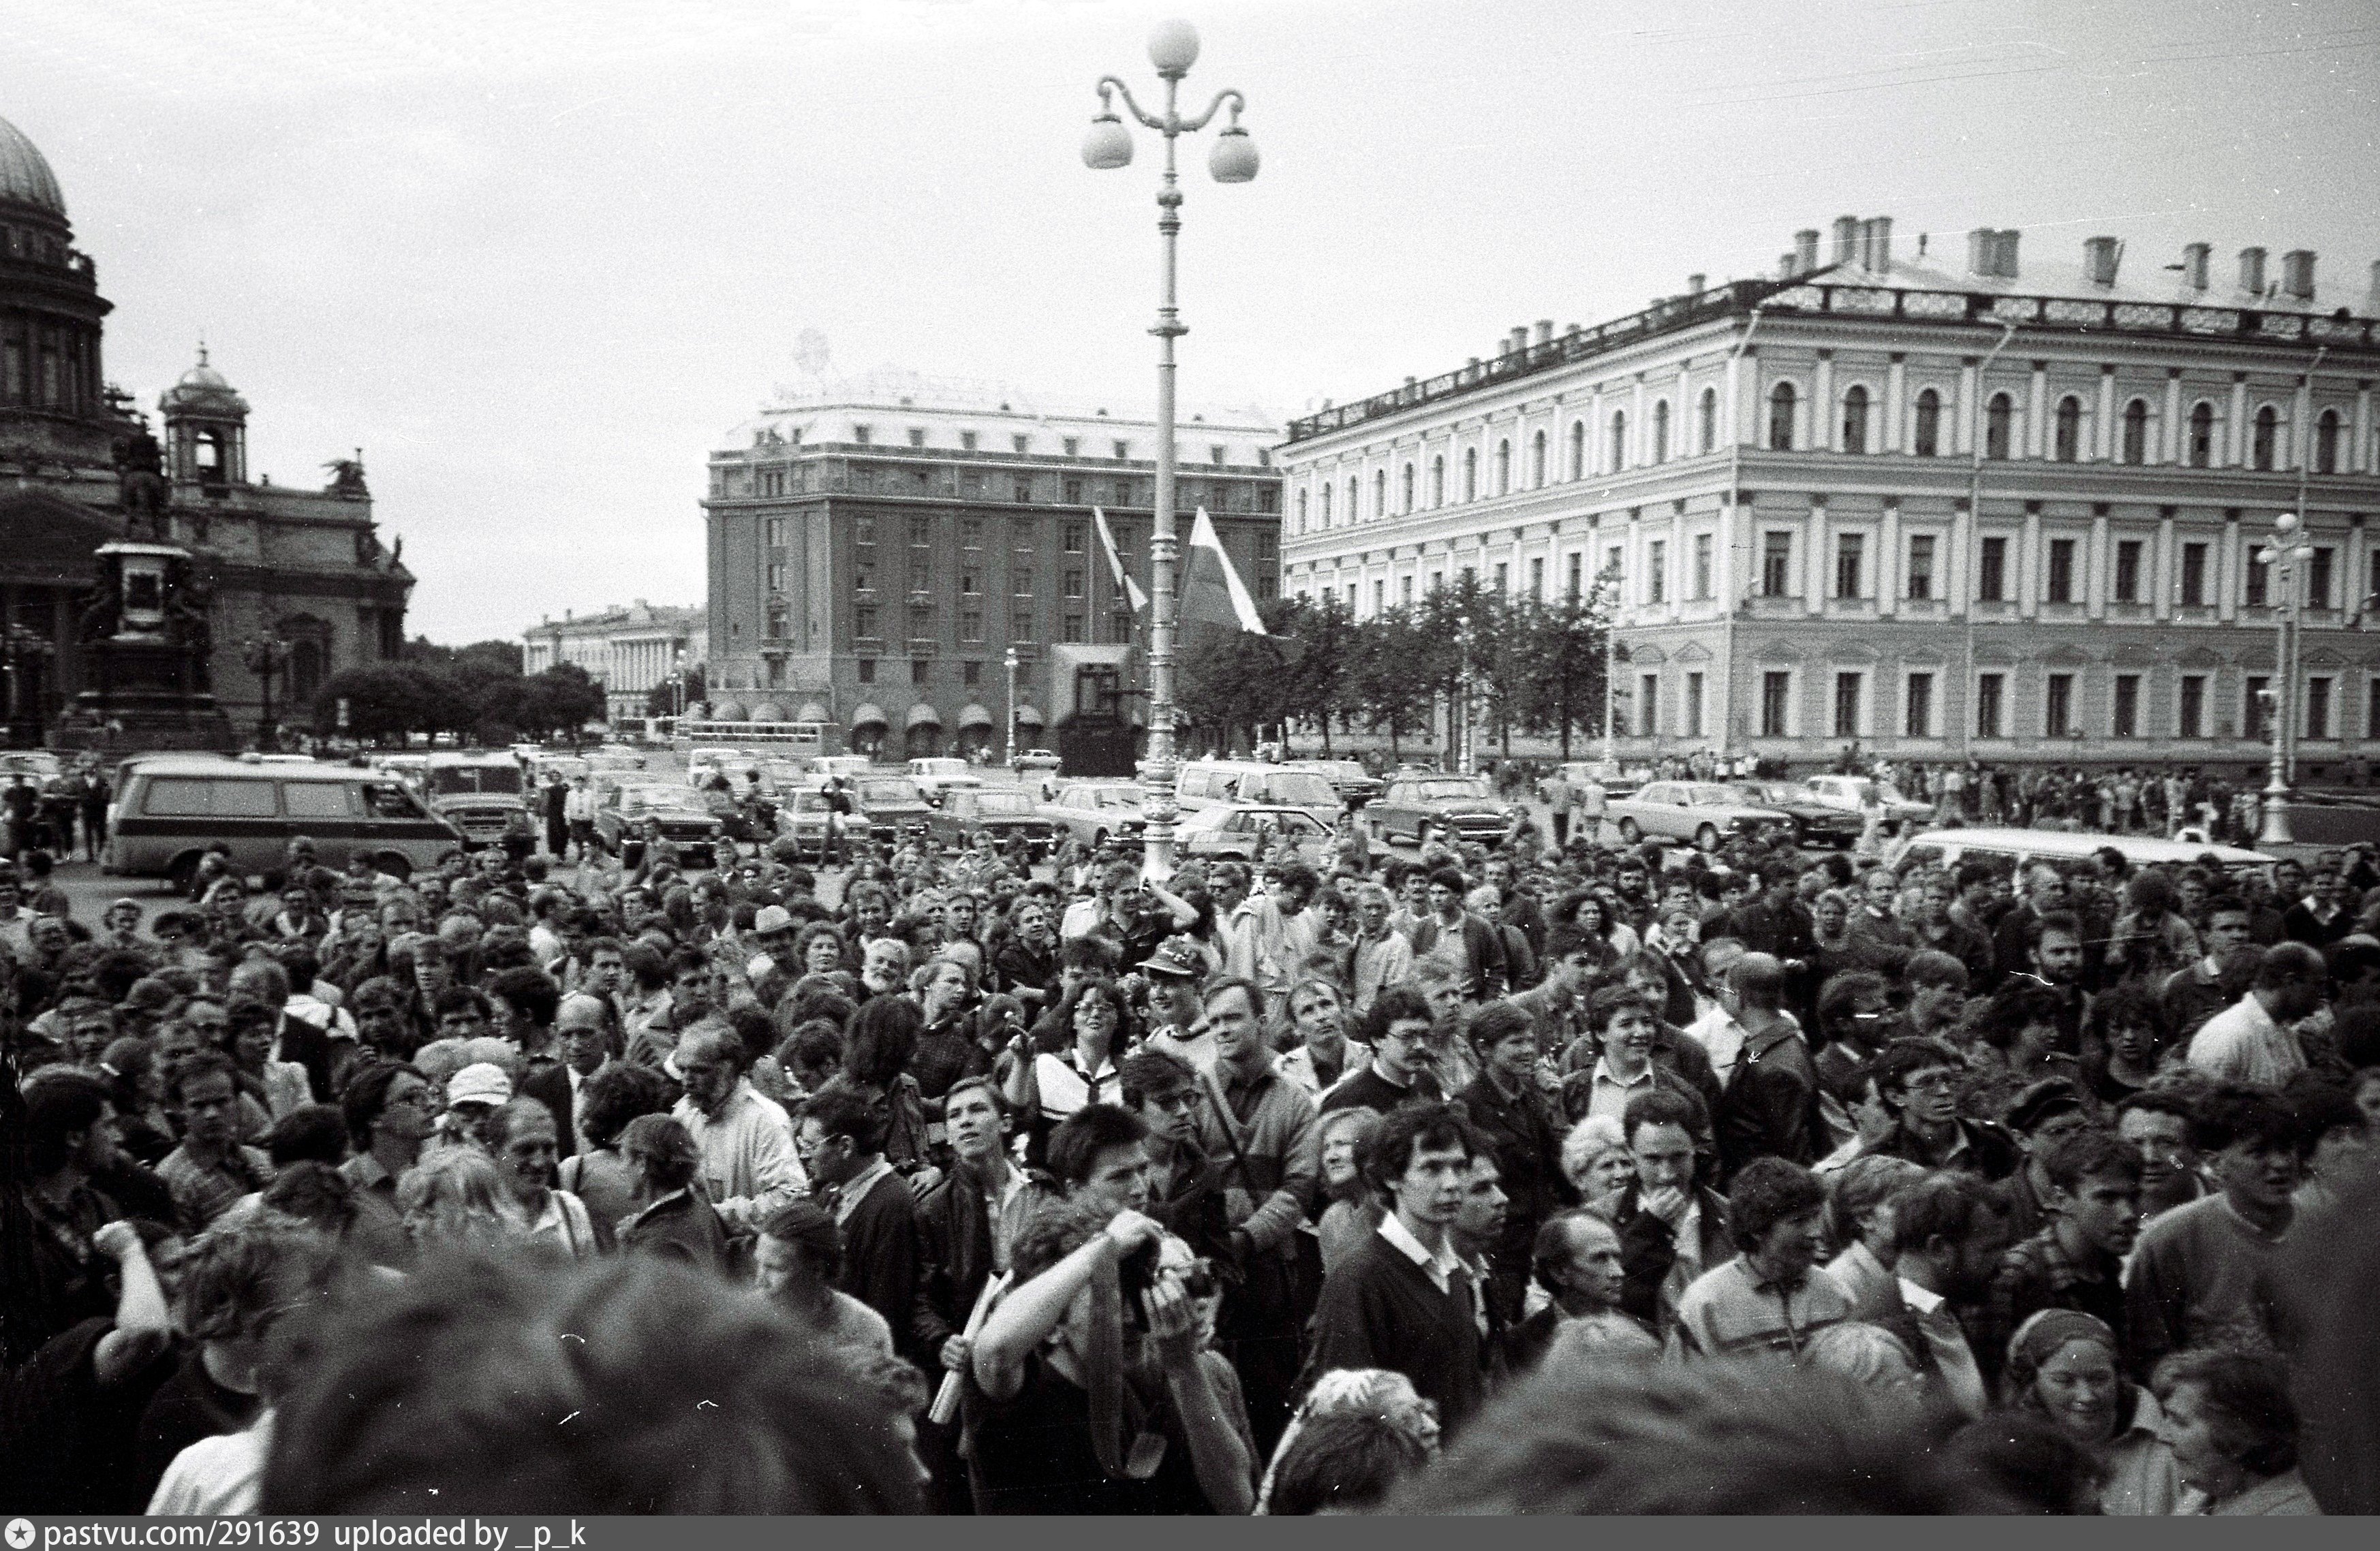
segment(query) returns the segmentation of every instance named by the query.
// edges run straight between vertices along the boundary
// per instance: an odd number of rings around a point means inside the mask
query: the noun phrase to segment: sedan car
[[[1037,748],[1018,752],[1012,767],[1018,771],[1058,771],[1062,766],[1061,757],[1053,751],[1044,748]]]
[[[1054,848],[1055,829],[1030,794],[1018,790],[962,788],[946,792],[940,808],[928,819],[927,831],[935,844],[962,848],[973,843],[976,835],[989,833],[1002,846],[1012,835],[1023,834],[1033,856],[1038,859]]]
[[[1784,781],[1740,781],[1731,784],[1746,804],[1783,813],[1792,824],[1795,842],[1800,847],[1838,846],[1849,848],[1856,843],[1864,828],[1860,814],[1817,802],[1803,784]]]
[[[908,761],[906,773],[929,803],[939,803],[953,790],[980,788],[984,783],[964,758],[945,757],[915,758]]]
[[[1606,818],[1617,824],[1624,841],[1632,844],[1645,837],[1688,842],[1706,851],[1715,851],[1726,837],[1771,825],[1790,831],[1793,821],[1782,811],[1750,804],[1739,791],[1721,783],[1666,781],[1649,782],[1626,798],[1608,801]]]
[[[1880,786],[1868,776],[1818,775],[1808,778],[1803,784],[1812,799],[1828,806],[1864,817],[1864,809],[1872,796],[1880,805],[1879,826],[1888,834],[1896,834],[1911,820],[1930,820],[1935,811],[1930,805],[1908,799],[1888,784]]]
[[[798,854],[805,857],[824,857],[832,809],[821,786],[815,783],[802,786],[788,784],[778,789],[774,818],[775,834],[780,841],[791,841]]]
[[[1142,787],[1130,782],[1086,782],[1066,786],[1038,808],[1039,815],[1073,839],[1095,847],[1112,840],[1138,841],[1145,827]]]
[[[1291,762],[1286,768],[1311,771],[1325,777],[1342,804],[1351,811],[1362,808],[1383,793],[1384,782],[1368,773],[1361,764],[1353,760],[1300,760]]]
[[[1178,842],[1184,856],[1207,858],[1228,857],[1252,862],[1261,845],[1278,859],[1285,842],[1300,859],[1318,866],[1328,862],[1335,839],[1332,831],[1304,808],[1265,805],[1233,804],[1213,806],[1185,817],[1177,827]]]
[[[934,810],[913,782],[905,775],[868,773],[849,778],[853,796],[867,820],[871,839],[895,843],[906,835],[924,830]]]
[[[618,855],[625,842],[643,839],[648,820],[658,820],[663,839],[674,846],[707,848],[723,833],[723,825],[695,793],[683,787],[650,784],[622,784],[608,788],[597,806],[595,824],[604,845]]]
[[[1512,824],[1513,808],[1496,794],[1485,777],[1400,771],[1364,812],[1373,839],[1387,842],[1409,841],[1417,846],[1452,836],[1464,842],[1491,844],[1500,841]]]

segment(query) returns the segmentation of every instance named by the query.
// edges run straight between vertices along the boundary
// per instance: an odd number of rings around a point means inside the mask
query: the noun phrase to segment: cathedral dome
[[[48,163],[33,142],[6,119],[0,119],[0,203],[11,202],[34,207],[63,221],[67,214],[61,188]]]
[[[205,345],[200,345],[197,363],[181,376],[174,386],[161,395],[160,407],[170,418],[185,415],[245,417],[249,407],[219,370],[210,365]]]

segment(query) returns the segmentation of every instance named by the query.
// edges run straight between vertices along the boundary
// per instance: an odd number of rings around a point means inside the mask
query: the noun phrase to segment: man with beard
[[[2026,899],[2006,911],[1993,930],[1996,969],[2003,975],[2033,973],[2033,948],[2046,915],[2070,912],[2073,903],[2065,878],[2053,867],[2040,863],[2029,874],[2030,891]]]
[[[1874,1321],[1898,1335],[1921,1369],[1937,1379],[1953,1405],[1970,1421],[1981,1418],[1990,1404],[1985,1375],[1956,1313],[1982,1303],[2010,1235],[1998,1196],[1982,1181],[1953,1171],[1941,1171],[1895,1195],[1892,1206],[1895,1282],[1892,1300]]]
[[[1400,986],[1381,994],[1366,1016],[1363,1035],[1373,1055],[1369,1064],[1344,1076],[1319,1097],[1318,1108],[1323,1113],[1347,1108],[1366,1108],[1383,1115],[1410,1100],[1436,1101],[1444,1096],[1435,1071],[1435,1055],[1431,1042],[1434,1016],[1427,1003],[1415,991]]]

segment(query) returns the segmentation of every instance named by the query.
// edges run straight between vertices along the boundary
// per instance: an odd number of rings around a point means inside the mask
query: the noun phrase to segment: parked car
[[[823,857],[831,810],[822,784],[813,782],[807,784],[784,784],[775,794],[774,829],[777,838],[793,842],[799,854],[805,857]]]
[[[1864,815],[1871,789],[1875,790],[1883,810],[1878,818],[1884,833],[1898,834],[1908,822],[1931,820],[1935,813],[1931,805],[1908,799],[1888,784],[1879,787],[1871,778],[1863,776],[1820,775],[1808,778],[1803,784],[1814,799],[1830,807]]]
[[[1790,831],[1793,821],[1782,811],[1748,803],[1736,789],[1716,782],[1663,781],[1649,782],[1629,797],[1607,802],[1606,819],[1616,823],[1624,841],[1632,844],[1645,837],[1689,842],[1706,851],[1716,850],[1725,838],[1771,825]]]
[[[524,772],[516,757],[508,753],[429,755],[422,776],[424,794],[431,809],[456,824],[473,848],[500,843],[514,815],[525,811]]]
[[[1861,814],[1818,802],[1803,784],[1786,781],[1738,781],[1731,785],[1746,803],[1783,813],[1792,824],[1796,845],[1804,847],[1839,846],[1849,848],[1857,842],[1864,827]]]
[[[1513,807],[1498,795],[1485,777],[1402,770],[1364,811],[1373,838],[1383,842],[1410,842],[1417,846],[1451,835],[1465,842],[1495,844],[1508,831],[1514,815]]]
[[[1054,850],[1055,826],[1046,818],[1030,794],[1014,789],[955,788],[945,793],[941,806],[928,820],[927,832],[937,845],[963,847],[971,843],[978,833],[990,833],[1002,845],[1012,834],[1023,833],[1036,859]]]
[[[1251,804],[1232,804],[1210,806],[1184,818],[1177,828],[1177,840],[1184,855],[1202,858],[1229,857],[1253,861],[1260,843],[1279,856],[1279,842],[1288,841],[1302,860],[1319,866],[1329,861],[1335,838],[1332,830],[1303,807]]]
[[[1135,782],[1078,782],[1062,789],[1038,810],[1040,815],[1073,839],[1095,847],[1113,839],[1137,841],[1145,828],[1142,790]]]
[[[617,855],[625,841],[642,837],[647,818],[659,819],[663,839],[676,847],[710,845],[724,831],[722,822],[698,794],[678,786],[651,783],[611,785],[598,801],[595,823],[602,842]]]
[[[963,757],[917,757],[908,761],[906,773],[928,803],[939,805],[952,790],[980,788],[984,783]]]
[[[744,771],[759,767],[761,757],[749,751],[733,747],[706,746],[694,749],[688,756],[686,780],[687,785],[700,787],[715,775],[724,773],[732,783],[740,786],[745,783],[740,780]]]
[[[343,868],[354,854],[368,854],[381,871],[400,878],[434,867],[463,848],[465,836],[450,820],[428,809],[410,788],[384,772],[335,764],[302,769],[203,755],[159,755],[125,761],[118,769],[101,866],[106,875],[169,878],[177,891],[187,891],[209,845],[228,842],[231,866],[243,876],[282,866],[287,842],[302,834],[313,840],[322,864]]]
[[[1300,760],[1291,762],[1284,768],[1315,772],[1328,781],[1343,805],[1352,811],[1358,810],[1378,796],[1384,789],[1384,782],[1368,773],[1360,763],[1353,760]]]
[[[1012,768],[1018,771],[1058,771],[1062,766],[1061,756],[1044,747],[1022,751],[1016,755]]]
[[[1345,804],[1327,779],[1311,769],[1251,761],[1208,759],[1183,764],[1177,779],[1177,801],[1184,813],[1196,812],[1209,806],[1248,803],[1301,807],[1327,828],[1336,821]]]
[[[814,762],[814,769],[821,775],[855,776],[869,771],[874,762],[868,755],[845,755],[820,756]]]
[[[896,842],[907,834],[924,830],[933,811],[915,783],[904,773],[865,773],[848,778],[856,804],[867,820],[870,837],[880,842]]]

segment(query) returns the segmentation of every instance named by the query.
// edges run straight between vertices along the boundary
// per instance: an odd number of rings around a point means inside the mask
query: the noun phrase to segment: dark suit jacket
[[[1614,1207],[1614,1218],[1619,1223],[1624,1281],[1621,1309],[1658,1331],[1661,1323],[1660,1291],[1677,1258],[1675,1236],[1666,1221],[1642,1207],[1641,1187],[1632,1184]],[[1731,1257],[1736,1251],[1728,1231],[1727,1203],[1711,1190],[1698,1187],[1701,1264],[1707,1271]]]
[[[914,1202],[914,1218],[917,1257],[911,1315],[906,1327],[917,1351],[931,1357],[950,1336],[962,1332],[980,1293],[992,1274],[993,1231],[980,1184],[964,1167],[953,1162],[953,1169]]]
[[[1753,1157],[1773,1155],[1805,1168],[1823,1153],[1819,1143],[1826,1134],[1818,1106],[1816,1072],[1804,1040],[1781,1025],[1767,1034],[1748,1039],[1729,1081],[1715,1122],[1723,1180],[1729,1180]]]
[[[521,1096],[540,1100],[552,1111],[556,1125],[560,1157],[574,1156],[577,1149],[573,1096],[566,1068],[559,1062],[532,1072],[521,1084]]]
[[[875,1309],[896,1331],[908,1329],[914,1313],[918,1274],[917,1241],[913,1197],[906,1179],[896,1173],[875,1183],[842,1224],[844,1266],[837,1289]]]

